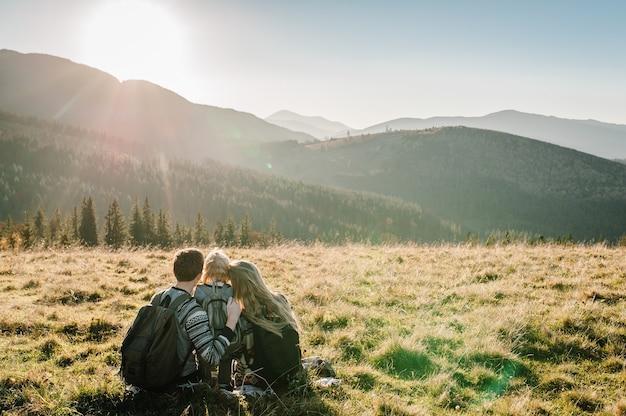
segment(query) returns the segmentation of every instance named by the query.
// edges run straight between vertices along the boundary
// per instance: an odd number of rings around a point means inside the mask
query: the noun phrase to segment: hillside
[[[418,203],[427,212],[433,212],[481,235],[487,235],[495,230],[517,230],[552,238],[571,235],[575,240],[589,241],[605,238],[615,242],[626,230],[626,165],[543,142],[498,132],[460,127],[448,127],[418,131],[407,131],[357,136],[304,146],[293,144],[267,144],[257,163],[265,165],[269,159],[275,173],[308,181],[383,194]]]
[[[269,230],[273,221],[281,234],[290,239],[340,242],[349,241],[452,241],[460,239],[459,229],[423,212],[417,204],[367,193],[342,190],[230,166],[208,159],[200,164],[177,158],[159,157],[144,159],[133,156],[140,145],[126,140],[97,134],[55,123],[0,112],[0,195],[0,221],[6,221],[9,215],[17,222],[23,221],[25,211],[35,212],[41,204],[49,217],[56,208],[68,214],[81,203],[82,198],[91,196],[95,202],[98,219],[102,219],[112,201],[116,198],[127,218],[134,201],[143,202],[147,197],[154,211],[163,210],[174,223],[178,221],[189,226],[193,225],[198,213],[202,214],[210,231],[218,219],[223,222],[232,215],[238,223],[247,214],[255,230]]]
[[[182,97],[157,85],[144,81],[130,81],[120,82],[112,76],[96,69],[61,58],[40,54],[23,54],[8,50],[0,50],[0,108],[6,111],[48,119],[105,133],[137,140],[152,147],[156,153],[164,153],[198,161],[206,156],[230,162],[241,161],[237,156],[243,149],[253,148],[258,142],[294,140],[302,142],[315,141],[313,137],[303,133],[297,133],[264,121],[250,114],[228,109],[191,103]]]
[[[375,125],[362,130],[352,131],[351,135],[380,133],[385,131],[402,130],[421,130],[435,127],[460,126],[494,130],[539,140],[609,159],[626,159],[626,125],[605,123],[593,120],[577,120],[565,119],[534,114],[529,114],[511,110],[507,110],[480,117],[435,117],[426,119],[412,118],[402,118]]]

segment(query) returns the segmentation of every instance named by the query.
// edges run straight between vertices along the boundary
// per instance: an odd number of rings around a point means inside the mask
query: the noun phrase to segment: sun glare
[[[173,76],[172,72],[178,70],[177,64],[182,67],[185,46],[182,23],[178,22],[172,12],[159,3],[145,0],[115,0],[106,2],[94,11],[92,16],[86,19],[83,34],[85,63],[110,73],[121,80],[134,79],[142,79],[158,83],[161,79]]]

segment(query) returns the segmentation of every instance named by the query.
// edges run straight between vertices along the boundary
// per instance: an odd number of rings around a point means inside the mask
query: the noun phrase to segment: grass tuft
[[[33,384],[29,379],[21,379],[14,377],[8,377],[0,381],[0,411],[5,411],[25,405],[27,402],[27,398],[24,391],[28,386]]]
[[[33,279],[31,279],[22,286],[23,289],[36,289],[40,287],[41,285],[41,283],[40,282]]]
[[[376,387],[378,383],[377,376],[370,372],[361,371],[357,371],[352,375],[348,378],[348,382],[355,388],[363,391],[368,392],[372,390]]]
[[[584,412],[588,412],[593,413],[601,410],[603,406],[594,393],[590,393],[585,391],[573,390],[575,391],[569,391],[564,393],[564,398],[570,402],[574,405],[580,410]]]
[[[46,305],[52,305],[56,304],[67,305],[79,305],[86,302],[90,302],[92,303],[100,301],[103,297],[99,292],[91,292],[91,293],[79,290],[69,290],[57,296],[45,295],[39,302]]]
[[[372,362],[374,367],[382,370],[391,375],[397,376],[402,379],[420,379],[433,374],[437,369],[437,365],[430,359],[428,355],[421,351],[407,349],[398,344],[392,344],[389,348],[377,356],[373,357]]]
[[[90,341],[100,342],[109,338],[117,334],[117,331],[120,329],[119,325],[109,323],[105,321],[98,319],[93,319],[90,323],[87,329],[86,339]]]
[[[48,360],[55,352],[59,350],[61,346],[57,340],[55,339],[50,339],[46,341],[40,346],[40,350],[42,354],[43,360]]]

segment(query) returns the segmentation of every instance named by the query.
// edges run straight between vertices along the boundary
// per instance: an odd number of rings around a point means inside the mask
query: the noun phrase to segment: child
[[[228,275],[228,270],[230,261],[227,255],[220,249],[215,248],[205,258],[202,272],[201,283],[196,287],[194,297],[197,302],[207,310],[209,317],[210,324],[213,331],[221,331],[225,322],[223,313],[226,304],[225,301],[232,297],[233,292],[231,287],[228,283],[230,279]],[[218,387],[221,389],[232,390],[231,377],[231,367],[235,352],[239,349],[238,340],[234,340],[233,344],[227,350],[219,364],[218,368],[212,367],[203,369],[207,377],[211,370],[217,370],[218,375],[217,380]],[[220,298],[211,306],[209,300],[216,297]],[[210,308],[221,308],[214,313]]]

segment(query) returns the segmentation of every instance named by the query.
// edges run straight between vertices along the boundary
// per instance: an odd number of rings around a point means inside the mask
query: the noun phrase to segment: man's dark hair
[[[177,251],[174,257],[174,275],[178,281],[186,282],[191,281],[202,272],[204,260],[203,254],[200,250],[193,248],[188,248]]]

